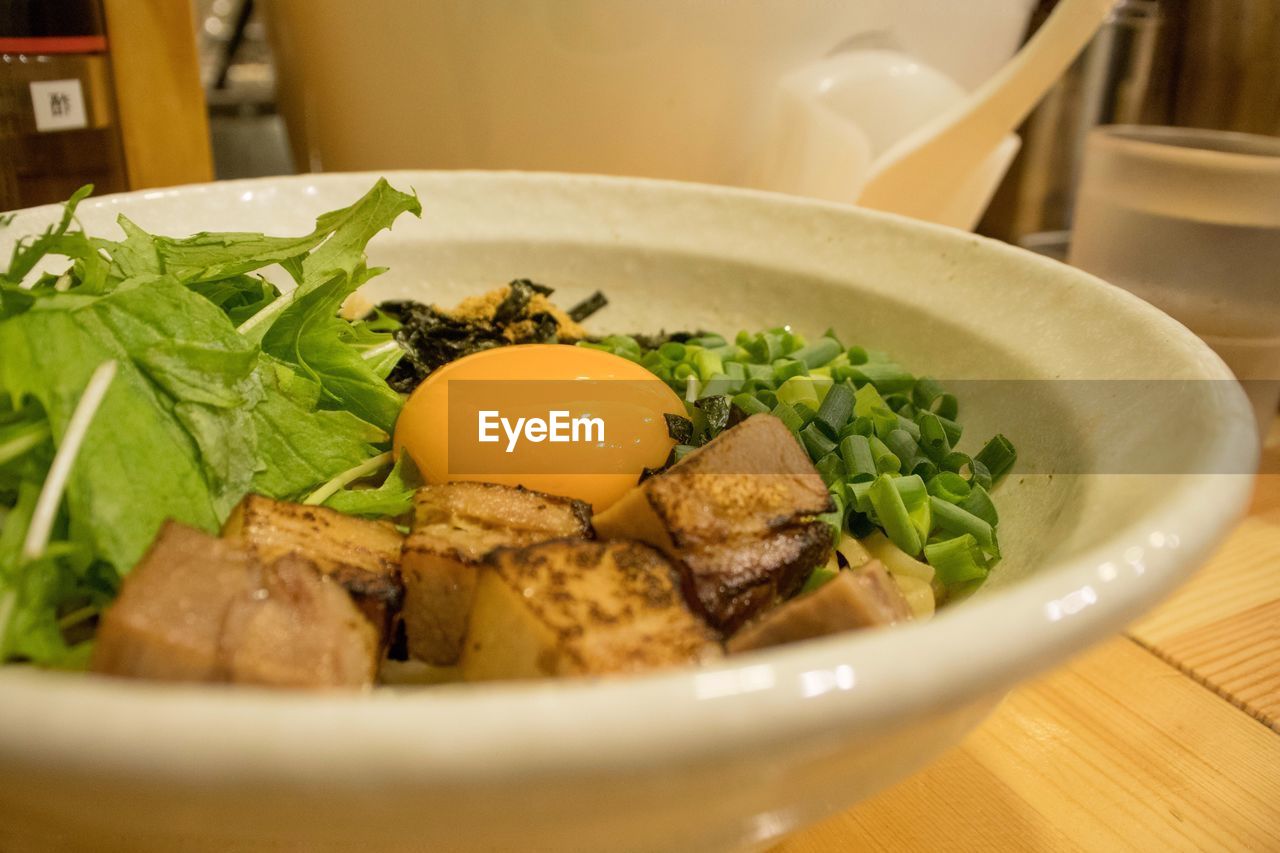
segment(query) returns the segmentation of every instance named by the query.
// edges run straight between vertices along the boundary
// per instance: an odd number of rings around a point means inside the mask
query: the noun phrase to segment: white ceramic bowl
[[[1248,403],[1234,382],[1184,382],[1176,424],[1153,430],[1140,383],[1121,384],[1083,410],[1070,382],[974,383],[960,402],[969,446],[999,429],[1016,441],[1023,471],[1058,472],[1011,476],[998,492],[1006,557],[982,592],[925,624],[825,639],[728,661],[714,668],[600,682],[538,683],[325,695],[136,683],[10,667],[0,673],[0,849],[168,850],[281,844],[283,849],[715,850],[762,845],[895,782],[939,754],[982,719],[1010,687],[1123,627],[1193,570],[1243,509],[1250,487],[1249,471],[1257,454]],[[833,325],[847,340],[891,351],[909,368],[946,378],[1229,380],[1223,363],[1184,328],[1139,300],[1071,268],[971,235],[850,208],[743,191],[637,180],[502,173],[405,172],[389,177],[420,192],[427,214],[375,239],[370,260],[392,268],[376,289],[441,302],[524,275],[557,286],[566,303],[600,286],[612,300],[597,327],[616,331],[705,326],[727,332],[788,322],[813,334]],[[106,197],[81,207],[84,226],[108,231],[117,212],[164,234],[220,229],[306,232],[317,213],[347,204],[373,183],[374,175],[322,175],[198,186]],[[0,249],[53,218],[49,207],[22,213],[0,237]],[[1175,474],[1114,474],[1136,449]]]

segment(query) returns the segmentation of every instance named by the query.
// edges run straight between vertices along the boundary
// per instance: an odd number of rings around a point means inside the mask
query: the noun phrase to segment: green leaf
[[[64,205],[63,214],[58,222],[50,226],[46,231],[32,239],[19,240],[14,247],[8,268],[4,277],[10,283],[15,285],[20,284],[37,263],[48,254],[58,254],[57,247],[60,240],[67,232],[72,221],[78,204],[91,194],[94,186],[86,185],[77,190]]]
[[[389,226],[399,214],[408,211],[420,216],[421,208],[416,197],[396,191],[382,178],[366,195],[349,207],[321,215],[312,233],[298,237],[272,237],[255,233],[202,233],[182,239],[159,237],[154,239],[165,271],[186,283],[215,281],[246,273],[279,263],[296,265],[300,257],[304,280],[318,281],[338,269],[351,276],[363,259],[365,246],[375,233]]]
[[[350,278],[355,278],[359,268],[364,265],[364,253],[366,245],[380,230],[391,228],[393,221],[406,211],[420,217],[422,210],[416,195],[399,192],[389,185],[385,179],[380,178],[367,194],[350,207],[324,214],[317,219],[316,230],[330,232],[334,236],[305,258],[302,268],[304,282],[314,285],[329,278],[334,272],[342,271]]]
[[[336,312],[351,289],[346,276],[336,275],[327,282],[297,299],[278,317],[262,340],[262,347],[265,352],[295,367],[304,376],[318,383],[322,389],[322,406],[347,410],[388,432],[392,429],[402,404],[400,396],[392,390],[359,351],[343,341],[344,336],[349,334],[350,324],[336,316]]]
[[[319,217],[314,233],[300,237],[205,233],[184,240],[153,236],[121,216],[122,241],[93,238],[73,228],[75,206],[88,194],[88,187],[69,201],[58,224],[16,246],[7,272],[0,276],[0,660],[17,657],[48,665],[79,666],[87,662],[88,643],[68,644],[60,617],[77,621],[105,604],[168,517],[212,532],[249,489],[274,498],[298,498],[381,453],[401,401],[381,380],[400,356],[383,329],[355,327],[335,316],[343,297],[379,271],[366,268],[364,243],[404,211],[421,212],[416,198],[381,182],[351,207]],[[22,542],[54,450],[94,368],[110,359],[119,367],[75,458],[47,552],[35,562],[20,560]],[[352,500],[370,514],[407,506],[413,472],[397,464],[382,486]],[[281,296],[273,284],[247,273],[278,262],[299,284],[293,294]],[[73,265],[59,275],[46,274],[24,289],[20,284],[51,254],[69,257]],[[258,343],[271,330],[274,353]]]
[[[69,480],[66,499],[74,530],[97,554],[124,571],[137,561],[164,520],[170,517],[212,532],[220,523],[191,438],[172,414],[157,388],[135,367],[121,344],[91,311],[38,311],[0,322],[0,385],[17,399],[36,398],[47,412],[55,441],[60,441],[76,403],[96,365],[114,358],[122,364],[87,433]]]
[[[422,484],[421,477],[408,454],[402,453],[382,484],[376,488],[359,488],[340,491],[331,496],[323,505],[348,514],[377,518],[402,516],[412,510],[414,493]]]
[[[264,357],[262,374],[265,393],[263,400],[252,412],[258,439],[258,455],[269,463],[254,476],[252,491],[274,498],[296,498],[317,485],[377,454],[370,442],[387,437],[347,411],[309,411],[305,397],[306,383],[295,378],[282,380],[277,369]]]
[[[0,660],[11,658],[26,658],[53,666],[66,665],[70,652],[58,624],[57,605],[75,591],[76,583],[68,571],[52,558],[44,558],[24,563],[0,585],[0,596],[13,595],[13,608],[0,641]]]
[[[191,289],[203,296],[226,313],[233,325],[238,326],[242,324],[280,296],[280,291],[272,284],[265,279],[257,276],[241,275],[221,280],[209,282],[194,282],[189,285]]]
[[[381,331],[366,321],[357,321],[353,323],[345,323],[343,328],[339,330],[338,337],[341,342],[354,349],[369,366],[375,375],[385,380],[405,353],[392,334]]]
[[[122,214],[117,219],[117,223],[127,236],[120,242],[100,241],[100,245],[110,254],[112,261],[112,274],[120,279],[124,279],[142,275],[160,275],[164,270],[154,238]]]

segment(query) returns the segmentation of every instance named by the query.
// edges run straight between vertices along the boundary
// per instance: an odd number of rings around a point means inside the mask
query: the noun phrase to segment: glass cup
[[[1280,138],[1191,128],[1117,125],[1100,127],[1089,133],[1068,262],[1130,291],[1176,318],[1212,346],[1242,382],[1256,410],[1260,435],[1265,436],[1280,404]]]

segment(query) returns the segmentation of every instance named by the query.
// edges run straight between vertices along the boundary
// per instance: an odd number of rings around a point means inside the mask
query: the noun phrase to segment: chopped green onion
[[[890,362],[879,362],[870,361],[855,367],[855,377],[873,385],[882,393],[888,393],[898,391],[910,391],[916,379],[909,373],[899,366]]]
[[[972,459],[966,454],[953,450],[943,459],[939,466],[942,470],[959,474],[967,467],[971,465]]]
[[[695,352],[694,361],[699,378],[705,381],[717,374],[722,374],[724,370],[722,360],[719,356],[706,349]]]
[[[912,397],[915,404],[920,410],[929,411],[942,418],[953,421],[958,413],[958,402],[954,396],[944,391],[940,384],[934,379],[927,377],[919,377],[912,389]]]
[[[932,495],[950,503],[959,505],[971,494],[970,484],[956,473],[948,471],[942,471],[928,481],[928,491]]]
[[[985,578],[988,572],[984,556],[973,536],[965,534],[957,537],[929,544],[924,547],[925,558],[934,568],[940,581],[947,586]]]
[[[986,522],[994,529],[998,524],[998,514],[989,494],[985,488],[979,485],[973,485],[969,494],[959,505],[963,509]]]
[[[799,432],[805,426],[805,422],[790,404],[780,400],[771,413],[780,419],[796,436],[798,441],[800,439]]]
[[[710,377],[703,385],[699,392],[699,398],[722,395],[730,395],[741,390],[741,380],[735,380],[726,374],[717,374]]]
[[[875,512],[889,539],[911,557],[921,552],[921,538],[892,477],[883,473],[870,486],[868,495]]]
[[[777,394],[780,400],[793,404],[803,402],[815,410],[820,404],[820,400],[812,379],[806,376],[793,376],[785,381],[778,387]]]
[[[939,471],[938,466],[931,460],[924,456],[917,456],[912,462],[909,469],[902,472],[919,476],[926,481],[932,479]]]
[[[908,471],[913,467],[920,454],[919,446],[906,431],[896,429],[891,431],[884,437],[883,442],[902,463],[901,470]]]
[[[874,410],[887,409],[885,402],[873,385],[867,384],[855,389],[853,414],[857,417],[871,417]]]
[[[806,425],[800,431],[800,439],[813,460],[821,459],[836,450],[836,443],[826,436],[815,421]]]
[[[823,337],[794,352],[793,357],[803,362],[807,367],[812,368],[826,364],[834,359],[843,352],[843,348],[838,341],[830,337]]]
[[[882,406],[872,410],[871,417],[874,433],[883,439],[892,432],[900,429],[897,415],[886,406]]]
[[[932,413],[926,412],[919,416],[918,425],[920,435],[918,439],[921,446],[927,456],[936,463],[941,464],[951,452],[950,443],[940,419]]]
[[[745,363],[744,367],[746,372],[746,378],[750,381],[761,383],[770,387],[775,387],[773,368],[768,364]]]
[[[816,409],[804,401],[793,403],[793,407],[798,415],[800,416],[806,425],[812,422],[816,414]]]
[[[845,465],[838,453],[831,452],[822,457],[815,463],[815,467],[826,485],[830,487],[837,483],[842,482],[846,474]]]
[[[901,497],[914,526],[922,540],[927,539],[932,526],[930,499],[925,483],[922,478],[916,475],[909,475],[896,478],[893,482]]]
[[[999,482],[1013,466],[1017,457],[1016,450],[1006,437],[1001,434],[996,434],[973,458],[987,467],[993,484]]]
[[[840,453],[843,459],[847,476],[854,482],[868,482],[874,479],[879,472],[872,451],[870,441],[864,436],[854,434],[843,439],[840,444]]]
[[[781,358],[772,363],[774,381],[781,385],[793,377],[802,376],[806,375],[807,371],[805,365],[799,360],[788,358]]]
[[[869,438],[874,435],[874,423],[870,417],[854,417],[842,430],[842,438],[852,434],[862,435]]]
[[[975,457],[969,461],[970,473],[970,483],[988,490],[992,487],[993,481],[990,473],[986,465]]]
[[[906,417],[899,413],[895,413],[896,424],[896,428],[901,429],[908,433],[915,441],[919,442],[922,436],[920,426],[914,421]]]
[[[682,361],[685,357],[686,353],[686,348],[684,344],[669,341],[664,343],[659,346],[658,351],[663,358],[676,362]]]
[[[875,512],[870,500],[870,487],[874,481],[865,481],[846,484],[846,493],[848,502],[853,506],[856,512],[869,515]]]
[[[732,403],[747,416],[770,412],[770,407],[765,404],[755,395],[748,393],[739,393],[732,398]]]
[[[786,354],[782,337],[776,334],[768,333],[761,333],[743,344],[756,362],[770,363]]]
[[[933,412],[938,419],[942,426],[950,445],[954,447],[959,441],[963,431],[962,425],[953,420]]]
[[[952,503],[932,495],[929,499],[932,509],[934,527],[952,534],[967,534],[973,537],[978,544],[991,551],[996,550],[992,526],[981,518]]]
[[[854,401],[854,392],[851,386],[841,383],[832,386],[823,400],[816,415],[816,422],[828,436],[834,439],[839,436],[841,430],[849,420],[852,413]]]
[[[869,441],[876,470],[880,473],[898,473],[901,469],[901,460],[882,440],[875,436],[870,436]]]

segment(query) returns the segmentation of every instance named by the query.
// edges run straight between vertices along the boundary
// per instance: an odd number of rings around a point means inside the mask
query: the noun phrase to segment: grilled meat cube
[[[161,680],[217,682],[229,681],[292,687],[356,686],[371,683],[379,658],[377,633],[344,590],[301,556],[288,555],[264,566],[257,557],[235,544],[170,521],[165,525],[145,557],[125,579],[119,597],[104,613],[90,668],[99,673]]]
[[[831,529],[824,521],[809,521],[786,527],[760,538],[749,538],[710,548],[692,548],[684,551],[682,565],[687,568],[686,582],[694,587],[689,591],[707,614],[712,623],[731,632],[755,615],[769,608],[779,599],[787,599],[798,592],[811,568],[826,563],[832,544]]]
[[[466,680],[514,679],[635,672],[696,662],[720,653],[715,633],[690,611],[682,598],[676,570],[660,552],[641,543],[618,540],[607,542],[559,540],[519,549],[500,549],[489,556],[480,570],[460,667]]]
[[[776,600],[794,594],[807,571],[824,563],[832,543],[828,528],[813,517],[834,508],[829,492],[807,455],[783,423],[771,415],[756,415],[729,429],[658,476],[646,480],[592,521],[600,538],[635,538],[658,547],[680,566],[691,603],[717,628],[729,634]]]
[[[173,521],[166,523],[140,562],[124,580],[119,596],[103,613],[90,666],[93,671],[131,677],[179,681],[217,681],[226,678],[218,647],[224,621],[233,602],[258,588],[258,567],[253,557],[239,547]]]
[[[291,553],[262,568],[262,588],[236,598],[228,611],[219,646],[228,681],[278,687],[358,687],[372,684],[380,657],[379,634],[350,596],[331,576],[323,575],[311,561]]]
[[[403,550],[402,569],[406,591],[404,618],[410,654],[431,664],[446,666],[456,663],[465,633],[475,586],[478,562],[497,547],[517,547],[561,537],[587,537],[590,533],[590,511],[586,503],[495,484],[458,482],[424,487],[416,493],[414,526]]]
[[[248,495],[235,508],[223,526],[222,536],[241,543],[263,562],[270,562],[286,554],[299,553],[347,590],[356,604],[377,630],[381,646],[386,647],[404,598],[404,588],[398,571],[403,537],[392,523],[354,517],[326,508],[278,501],[256,495]]]
[[[731,654],[814,638],[849,630],[894,624],[911,618],[908,604],[897,585],[879,562],[874,560],[860,567],[839,572],[835,577],[812,592],[786,602],[742,628],[725,644]]]

